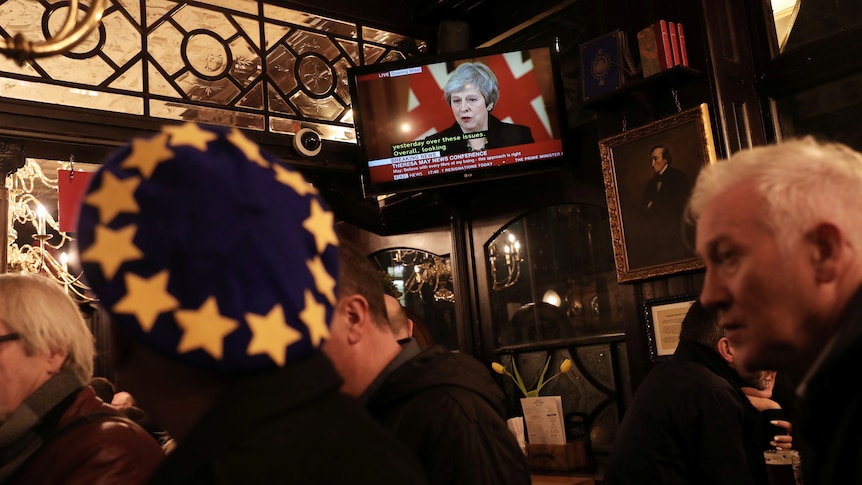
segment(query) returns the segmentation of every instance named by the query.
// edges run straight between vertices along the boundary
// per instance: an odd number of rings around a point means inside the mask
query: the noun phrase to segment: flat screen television
[[[566,160],[562,131],[566,127],[564,98],[559,73],[559,59],[553,44],[502,48],[491,48],[423,57],[352,68],[348,71],[364,192],[368,195],[390,194],[517,175],[562,167]],[[450,96],[445,96],[448,83]],[[493,93],[496,83],[498,97]]]

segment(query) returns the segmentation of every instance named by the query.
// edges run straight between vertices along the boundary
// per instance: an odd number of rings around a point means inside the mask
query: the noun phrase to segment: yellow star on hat
[[[135,315],[139,324],[143,330],[147,332],[151,331],[159,314],[176,309],[179,305],[178,300],[167,291],[169,276],[168,270],[163,270],[148,279],[130,272],[125,275],[126,289],[126,295],[113,306],[113,312],[120,314],[131,314]]]
[[[186,145],[191,146],[201,151],[206,151],[208,142],[215,140],[219,137],[216,133],[202,129],[195,123],[188,122],[181,125],[177,125],[164,128],[164,132],[171,135],[170,142],[170,146],[181,146]]]
[[[273,164],[273,168],[276,174],[276,180],[294,189],[300,196],[304,196],[310,193],[317,194],[318,192],[312,185],[308,183],[300,173],[285,168],[277,164]]]
[[[133,177],[121,180],[110,172],[106,170],[100,188],[88,194],[84,201],[98,210],[100,223],[108,224],[120,212],[137,213],[141,210],[133,194],[141,182],[139,177]]]
[[[284,366],[287,348],[292,344],[302,339],[302,334],[293,328],[286,322],[282,305],[276,304],[267,315],[258,315],[251,313],[246,313],[245,317],[252,334],[252,338],[246,351],[250,355],[265,353],[279,366]]]
[[[200,348],[204,350],[217,360],[223,358],[224,338],[240,326],[236,320],[222,316],[219,311],[215,296],[210,296],[197,310],[176,310],[174,313],[177,324],[184,332],[182,337],[177,347],[177,352],[182,353],[192,351]]]
[[[127,169],[136,168],[141,174],[145,178],[149,179],[159,164],[172,158],[174,154],[166,145],[169,136],[163,132],[150,139],[137,139],[132,142],[132,150],[130,156],[122,162],[121,166]]]
[[[313,276],[317,290],[328,299],[330,303],[335,304],[336,300],[334,290],[336,283],[336,281],[328,272],[319,256],[315,256],[314,260],[306,261],[307,267]]]
[[[311,291],[306,289],[304,293],[304,299],[305,307],[299,315],[300,318],[309,331],[309,336],[313,347],[317,348],[322,341],[330,337],[330,333],[327,325],[325,307],[315,299]]]
[[[310,214],[308,218],[303,221],[303,227],[307,230],[314,236],[318,253],[323,253],[328,244],[338,246],[338,239],[334,229],[334,215],[330,212],[323,209],[317,199],[312,199],[310,206]]]
[[[251,141],[235,127],[226,138],[232,143],[239,148],[248,159],[253,162],[264,168],[269,168],[270,164],[262,155],[259,146]]]
[[[131,224],[116,231],[102,225],[96,225],[95,230],[94,242],[88,249],[81,254],[81,260],[87,262],[94,262],[100,265],[106,280],[111,280],[123,262],[139,259],[144,255],[133,242],[137,227]]]

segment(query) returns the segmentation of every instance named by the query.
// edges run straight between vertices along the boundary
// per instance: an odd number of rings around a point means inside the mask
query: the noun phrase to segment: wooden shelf
[[[600,111],[614,109],[627,105],[635,101],[645,104],[652,101],[657,95],[674,87],[692,80],[700,76],[702,71],[684,66],[676,66],[648,77],[632,79],[613,92],[584,101],[583,106],[589,109]]]

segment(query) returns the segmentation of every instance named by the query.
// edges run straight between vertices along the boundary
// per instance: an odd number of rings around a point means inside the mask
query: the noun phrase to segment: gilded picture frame
[[[707,104],[702,104],[643,126],[603,139],[599,143],[617,275],[619,283],[631,282],[700,269],[704,266],[694,252],[694,228],[684,221],[684,210],[692,186],[701,168],[716,162],[715,150]],[[653,160],[653,157],[669,160],[666,164],[661,160]]]

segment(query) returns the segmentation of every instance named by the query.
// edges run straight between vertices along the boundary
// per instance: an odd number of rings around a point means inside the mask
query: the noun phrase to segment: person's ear
[[[837,278],[840,271],[847,264],[842,260],[845,256],[844,247],[844,235],[840,228],[831,223],[821,223],[806,234],[806,238],[812,245],[813,250],[812,261],[814,265],[816,282],[821,283],[828,283],[833,281]]]
[[[414,329],[414,323],[411,319],[407,319],[407,333],[408,337],[413,337]]]
[[[57,351],[51,350],[48,354],[47,358],[49,373],[53,375],[59,372],[67,358],[69,352],[63,351]]]
[[[491,112],[493,108],[495,103],[491,103],[487,105],[486,104],[487,111]]]
[[[357,343],[362,339],[362,334],[369,324],[369,308],[367,300],[359,294],[354,294],[343,299],[339,304],[344,314],[347,333],[348,343],[353,344]]]
[[[727,337],[721,337],[718,341],[716,345],[716,349],[721,356],[728,364],[732,365],[734,361],[734,352],[732,347]]]

